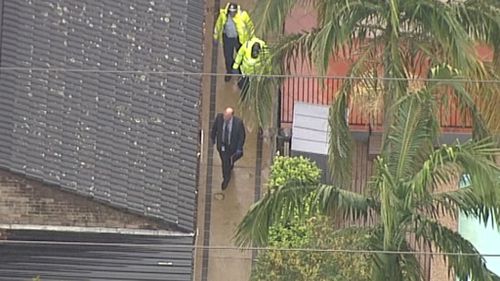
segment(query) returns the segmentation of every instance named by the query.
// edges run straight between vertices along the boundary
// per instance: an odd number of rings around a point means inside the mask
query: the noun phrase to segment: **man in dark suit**
[[[243,122],[240,118],[234,116],[234,109],[228,106],[223,113],[217,114],[211,130],[211,136],[212,144],[216,144],[222,163],[222,171],[223,175],[222,190],[226,190],[231,177],[231,172],[235,162],[243,156],[243,148],[245,140],[245,128]]]

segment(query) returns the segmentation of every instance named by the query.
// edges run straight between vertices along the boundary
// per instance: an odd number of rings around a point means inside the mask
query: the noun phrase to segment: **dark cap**
[[[259,56],[261,50],[261,46],[260,43],[257,42],[252,45],[251,53],[251,57],[255,59]]]
[[[228,11],[232,12],[236,12],[237,10],[237,5],[234,3],[230,3],[229,6]]]

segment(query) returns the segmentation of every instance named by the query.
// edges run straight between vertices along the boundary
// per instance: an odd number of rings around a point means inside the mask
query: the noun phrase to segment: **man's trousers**
[[[233,166],[234,162],[233,164],[231,158],[232,154],[228,151],[223,151],[219,150],[219,153],[222,164],[222,170],[223,178],[224,182],[229,182],[229,181],[231,177],[231,173]]]
[[[232,74],[232,67],[234,63],[236,54],[240,48],[241,46],[238,37],[234,38],[230,38],[223,34],[223,49],[225,61],[226,69],[226,73],[230,74],[231,72]]]

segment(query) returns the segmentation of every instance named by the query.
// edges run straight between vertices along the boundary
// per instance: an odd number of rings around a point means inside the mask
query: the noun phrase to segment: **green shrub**
[[[309,280],[320,281],[348,281],[352,280],[363,281],[370,280],[371,267],[365,255],[357,253],[331,252],[291,251],[270,250],[260,252],[252,272],[252,281],[286,281],[290,280],[303,281]],[[330,221],[323,217],[309,219],[303,223],[292,223],[284,227],[273,227],[270,234],[270,247],[274,248],[313,249],[353,249],[358,250],[368,248],[368,232],[360,228],[351,228],[333,232]]]
[[[312,280],[317,281],[347,281],[353,280],[362,281],[369,280],[370,268],[365,256],[359,254],[334,252],[287,251],[271,250],[260,252],[250,278],[254,281],[287,281],[291,280],[298,281]],[[299,215],[294,215],[293,219],[284,224],[274,224],[269,231],[269,247],[275,248],[330,249],[366,249],[368,241],[368,233],[363,233],[363,229],[353,228],[334,231],[331,222],[325,217],[317,215],[306,220],[299,220]],[[268,188],[272,189],[279,188],[291,180],[305,184],[315,185],[320,183],[321,171],[314,162],[304,157],[279,157],[275,158],[268,181]],[[304,198],[304,211],[309,210],[306,202],[310,201]],[[309,196],[316,196],[312,192]]]
[[[271,168],[271,172],[268,181],[268,188],[276,188],[283,185],[288,181],[299,181],[303,183],[315,184],[319,183],[321,175],[321,171],[314,162],[306,158],[301,156],[297,157],[289,157],[277,156],[274,160],[273,164]]]
[[[267,185],[269,189],[275,189],[280,187],[289,182],[299,182],[305,185],[317,185],[320,183],[321,171],[315,163],[309,159],[302,156],[293,157],[276,156],[271,167],[271,172],[269,176]],[[301,212],[308,212],[310,207],[308,203],[312,197],[316,195],[315,193],[311,193],[306,197],[304,199],[304,204],[301,209],[294,210],[294,213]],[[297,220],[299,216],[296,213],[293,217]]]

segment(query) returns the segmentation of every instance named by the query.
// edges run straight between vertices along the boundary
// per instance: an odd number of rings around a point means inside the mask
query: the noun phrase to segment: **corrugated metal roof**
[[[192,280],[192,263],[193,251],[191,247],[193,241],[193,237],[159,237],[107,234],[72,233],[41,231],[11,231],[7,233],[9,241],[44,241],[31,243],[0,243],[0,280],[11,281],[26,281],[38,275],[42,281],[98,280],[145,281],[184,281]],[[63,244],[59,242],[74,242]],[[81,241],[86,244],[78,245]],[[178,246],[187,246],[182,248]]]
[[[202,78],[177,75],[116,73],[20,71],[1,71],[0,79],[0,166],[98,199],[110,204],[160,219],[188,231],[194,229],[194,220],[198,139],[198,105]],[[203,0],[197,0],[98,0],[49,0],[45,1],[17,0],[0,0],[4,2],[1,47],[1,67],[136,70],[187,72],[202,72]]]
[[[309,104],[300,102],[296,102],[294,106],[294,114],[292,132],[292,150],[297,151],[317,154],[326,155],[328,151],[328,113],[329,107],[320,105]]]

